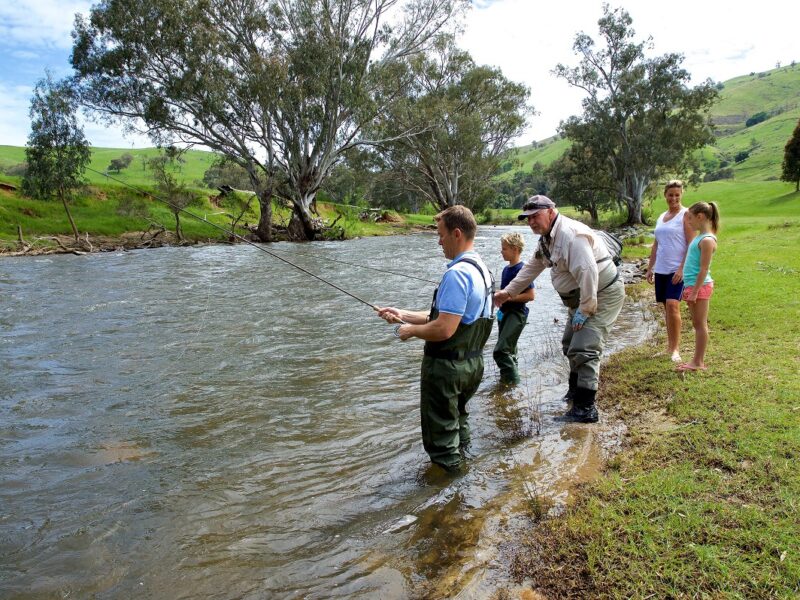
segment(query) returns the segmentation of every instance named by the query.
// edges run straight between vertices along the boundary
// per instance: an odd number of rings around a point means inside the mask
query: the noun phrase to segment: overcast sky
[[[477,62],[500,67],[508,78],[524,83],[531,88],[531,102],[539,114],[531,118],[528,130],[515,144],[522,145],[554,135],[560,121],[580,111],[581,94],[550,73],[558,63],[576,66],[578,59],[571,50],[575,35],[582,30],[598,41],[597,22],[602,13],[602,3],[595,0],[474,0],[459,44],[471,52]],[[764,0],[757,2],[694,0],[672,0],[663,3],[652,0],[628,0],[610,3],[612,7],[623,6],[631,14],[638,41],[652,35],[654,46],[648,57],[676,51],[685,55],[684,67],[692,74],[694,84],[710,78],[716,81],[774,68],[778,62],[800,61],[796,32],[800,17],[800,1]],[[87,13],[92,3],[81,0],[0,0],[0,144],[25,145],[29,131],[28,110],[33,87],[49,68],[57,79],[70,73],[71,31],[75,12]],[[151,145],[146,138],[125,138],[120,131],[87,123],[85,133],[92,145],[102,147],[143,147]]]

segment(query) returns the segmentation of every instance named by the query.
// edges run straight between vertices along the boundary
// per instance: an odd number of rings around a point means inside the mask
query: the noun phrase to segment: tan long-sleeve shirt
[[[550,233],[550,242],[547,246],[550,256],[549,260],[539,247],[522,268],[516,277],[504,290],[512,296],[519,294],[547,268],[551,268],[551,278],[554,287],[559,294],[566,294],[578,288],[580,289],[580,311],[589,317],[597,312],[598,279],[611,281],[616,272],[605,244],[593,232],[589,227],[580,222],[558,214]]]

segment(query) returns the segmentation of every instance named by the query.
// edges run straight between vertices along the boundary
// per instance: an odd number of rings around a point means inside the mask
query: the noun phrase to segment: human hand
[[[510,300],[511,296],[508,292],[504,290],[500,290],[494,294],[493,298],[495,306],[500,306],[509,300]]]
[[[683,270],[684,269],[681,268],[677,269],[673,276],[671,280],[673,284],[677,284],[681,282],[683,279]]]
[[[649,284],[653,284],[654,282],[654,273],[650,267],[648,267],[646,271],[646,280]]]
[[[389,323],[403,323],[399,309],[392,307],[376,307],[377,311],[379,317],[384,319]]]
[[[395,334],[401,341],[405,341],[412,337],[411,330],[411,324],[403,324],[398,326],[395,330]]]
[[[573,330],[576,331],[580,330],[588,319],[588,316],[584,315],[578,308],[574,314],[572,320]]]

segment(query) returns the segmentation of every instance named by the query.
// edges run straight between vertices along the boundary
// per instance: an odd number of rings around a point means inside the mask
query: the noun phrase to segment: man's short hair
[[[501,243],[511,247],[519,249],[521,252],[525,246],[525,242],[523,237],[520,233],[516,232],[510,232],[502,235],[500,239]]]
[[[451,206],[437,214],[434,218],[436,222],[442,221],[446,229],[451,232],[457,228],[461,230],[467,240],[473,240],[477,230],[477,224],[472,212],[466,207],[462,205]]]

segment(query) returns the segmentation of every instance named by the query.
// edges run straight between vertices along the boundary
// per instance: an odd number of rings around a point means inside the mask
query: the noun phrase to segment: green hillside
[[[713,113],[714,120],[720,130],[720,135],[726,135],[745,128],[745,121],[755,114],[764,111],[772,116],[800,108],[800,66],[795,65],[739,77],[724,82],[719,101],[714,108]]]
[[[93,170],[87,170],[85,175],[90,184],[99,184],[111,181],[102,175],[107,169],[112,159],[119,158],[122,154],[129,153],[135,158],[128,168],[117,173],[112,171],[109,175],[130,185],[145,186],[152,186],[153,182],[151,173],[145,166],[145,161],[156,156],[159,152],[157,148],[133,149],[92,147],[92,159],[89,167]],[[193,186],[197,185],[202,179],[205,172],[214,160],[215,156],[212,152],[197,150],[188,150],[184,156],[185,162],[176,174],[179,180]],[[25,161],[25,149],[21,147],[0,145],[0,172],[4,172],[9,168]]]
[[[569,146],[569,141],[555,136],[544,141],[514,149],[509,152],[508,158],[511,168],[495,178],[498,180],[504,180],[513,178],[515,172],[520,171],[529,171],[534,164],[538,162],[543,165],[548,165],[561,156]]]
[[[701,152],[709,168],[718,168],[723,161],[728,160],[733,169],[737,180],[766,180],[779,177],[784,148],[800,117],[800,65],[792,65],[768,71],[742,76],[723,82],[718,101],[710,113],[716,126],[717,140],[715,144]],[[500,181],[513,178],[515,171],[528,171],[536,161],[547,166],[562,154],[569,142],[555,137],[536,144],[513,149],[509,154],[509,159],[515,161],[511,169],[496,177]],[[746,128],[746,120],[760,112],[768,113],[767,120]],[[735,156],[741,152],[749,152],[749,156],[744,160],[734,163]]]

